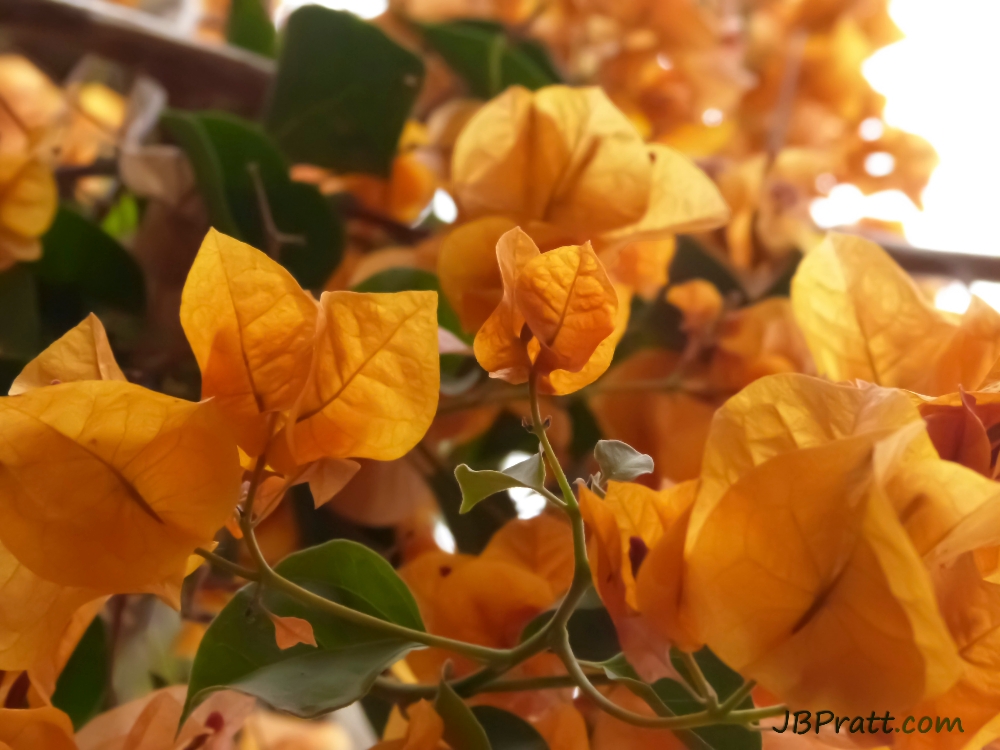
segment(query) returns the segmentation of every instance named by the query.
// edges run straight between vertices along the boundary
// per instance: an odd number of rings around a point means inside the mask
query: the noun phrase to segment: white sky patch
[[[864,217],[902,222],[907,241],[920,248],[1000,256],[1000,235],[990,225],[1000,201],[1000,98],[993,95],[989,84],[1000,75],[1000,45],[996,44],[995,31],[1000,25],[1000,2],[996,0],[950,0],[946,4],[924,0],[892,0],[888,11],[907,38],[879,50],[863,64],[863,73],[874,88],[888,98],[882,121],[872,117],[862,122],[858,133],[866,141],[877,142],[887,124],[928,139],[941,159],[921,197],[925,208],[920,212],[911,201],[883,197],[892,190],[865,197],[836,187],[826,199],[818,199],[811,212],[821,227],[853,223]],[[896,167],[882,156],[871,155],[865,166],[870,175],[888,174]]]
[[[960,314],[965,312],[971,302],[972,295],[968,287],[960,281],[954,281],[939,289],[935,295],[934,304],[938,309],[946,311]]]
[[[702,121],[704,125],[711,127],[715,127],[722,124],[724,118],[724,114],[721,110],[714,108],[708,108],[702,114]]]
[[[891,153],[879,151],[868,154],[865,160],[865,169],[868,174],[877,177],[882,177],[891,174],[895,169],[895,159]]]
[[[923,194],[924,210],[904,222],[906,237],[914,245],[925,248],[1000,255],[1000,234],[990,228],[1000,198],[1000,101],[990,89],[1000,72],[1000,46],[996,42],[996,30],[1000,25],[1000,3],[995,0],[949,0],[946,4],[921,0],[891,0],[890,14],[907,38],[875,53],[863,66],[863,72],[873,87],[888,98],[883,118],[888,125],[898,127],[926,138],[936,149],[941,160]]]
[[[448,224],[454,223],[458,216],[458,210],[455,202],[448,192],[438,187],[433,197],[431,205],[434,215],[441,221]]]
[[[507,491],[515,507],[518,518],[527,519],[540,515],[544,511],[547,499],[538,493],[525,488],[512,488]],[[521,451],[512,451],[501,460],[500,470],[503,470],[530,458],[531,454]]]
[[[365,19],[375,18],[385,12],[388,8],[388,0],[280,0],[274,12],[274,19],[277,26],[282,27],[291,13],[304,5],[318,5],[336,10],[345,10]]]
[[[445,552],[452,553],[456,552],[456,541],[451,531],[443,521],[439,520],[435,523],[433,531],[433,537],[438,546]]]

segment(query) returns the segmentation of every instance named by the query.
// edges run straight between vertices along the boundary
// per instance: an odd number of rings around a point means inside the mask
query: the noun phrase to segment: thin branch
[[[285,578],[272,569],[265,559],[256,539],[252,519],[254,502],[266,463],[266,451],[258,457],[253,470],[241,520],[241,526],[245,541],[257,568],[260,584],[282,592],[309,607],[388,635],[427,646],[440,648],[494,665],[501,665],[505,669],[544,649],[545,643],[540,632],[514,649],[497,649],[464,642],[412,629],[359,611],[322,597]]]
[[[765,171],[767,175],[784,145],[786,138],[800,76],[807,35],[804,30],[800,29],[791,35],[788,45],[788,53],[776,105],[773,111],[772,125],[767,140],[767,158]]]
[[[721,704],[718,709],[720,715],[728,714],[734,710],[750,695],[757,684],[755,680],[749,680],[742,685]]]
[[[691,652],[681,651],[681,659],[687,671],[689,679],[697,694],[705,705],[709,713],[715,713],[719,709],[717,693],[708,681]]]
[[[195,549],[195,553],[202,557],[213,566],[223,571],[242,578],[253,581],[259,581],[260,577],[256,572],[250,569],[233,562],[215,553],[199,547]]]
[[[574,657],[567,637],[561,642],[554,645],[554,649],[582,692],[608,714],[622,721],[636,726],[654,729],[682,730],[717,724],[731,724],[746,725],[786,713],[786,707],[782,705],[741,711],[733,711],[724,716],[715,716],[706,711],[670,717],[646,716],[627,710],[610,700],[599,691],[584,672]]]
[[[476,689],[475,694],[492,693],[521,692],[529,691],[573,688],[577,684],[569,675],[551,675],[538,677],[497,680],[488,683]],[[416,700],[432,698],[437,694],[439,688],[438,684],[406,684],[393,679],[379,677],[376,681],[372,691],[394,702],[411,702]],[[591,674],[590,679],[597,685],[611,684],[613,679],[604,674]],[[456,681],[449,684],[458,692],[461,681]]]
[[[267,245],[265,249],[269,257],[278,261],[283,245],[305,245],[307,240],[303,236],[283,233],[276,225],[259,166],[256,162],[247,163],[247,170],[250,176],[263,226]]]

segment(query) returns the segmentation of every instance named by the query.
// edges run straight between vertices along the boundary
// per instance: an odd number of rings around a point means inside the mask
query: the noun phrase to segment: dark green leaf
[[[354,287],[353,291],[366,292],[389,293],[403,291],[434,291],[438,293],[438,324],[468,343],[470,337],[463,332],[458,317],[440,288],[438,277],[431,272],[421,269],[400,267],[388,269],[366,279]]]
[[[210,221],[213,227],[223,233],[237,238],[241,237],[240,229],[230,209],[227,198],[222,166],[213,144],[201,119],[197,115],[176,110],[164,112],[160,122],[171,137],[185,152],[191,163],[199,190],[208,211]]]
[[[643,454],[622,441],[614,440],[599,440],[595,446],[594,454],[604,479],[624,482],[631,481],[640,476],[651,473],[654,468],[653,460],[649,455]]]
[[[276,33],[273,23],[266,9],[264,0],[232,0],[227,27],[227,41],[231,44],[268,57],[274,57]]]
[[[43,254],[41,259],[32,265],[39,282],[62,293],[79,295],[85,314],[93,307],[110,307],[138,314],[143,311],[145,303],[144,275],[134,259],[119,243],[96,224],[69,208],[61,207],[49,231],[43,236]]]
[[[68,714],[76,731],[101,711],[107,687],[108,657],[106,629],[103,621],[97,616],[85,632],[60,675],[52,699],[52,705]]]
[[[477,471],[464,464],[458,466],[455,471],[455,477],[461,489],[463,498],[460,513],[467,513],[477,504],[491,495],[513,488],[526,488],[540,492],[544,489],[545,475],[545,466],[540,453],[536,453],[527,459],[502,471],[490,470]]]
[[[18,264],[0,274],[0,357],[10,360],[29,360],[39,351],[41,343],[41,327],[38,310],[38,298],[35,278],[27,264]]]
[[[0,396],[6,394],[9,390],[14,380],[27,363],[27,360],[15,359],[10,359],[0,356]],[[2,330],[2,325],[0,325],[0,330]]]
[[[296,10],[288,20],[280,54],[277,75],[266,120],[269,131],[292,161],[314,164],[344,172],[362,172],[388,176],[400,135],[423,80],[424,66],[419,57],[391,40],[382,30],[348,13],[309,5]]]
[[[662,295],[650,302],[646,302],[638,295],[634,295],[632,300],[629,324],[621,341],[615,350],[613,362],[618,363],[627,359],[639,350],[647,348],[662,348],[674,351],[680,351],[685,347],[686,337],[681,329],[682,315],[678,309],[666,302]]]
[[[491,706],[473,706],[472,712],[485,732],[492,750],[548,750],[548,744],[533,726],[513,713]]]
[[[597,441],[601,439],[601,429],[585,398],[577,398],[571,400],[567,406],[567,410],[572,423],[572,438],[570,448],[570,455],[574,461],[579,461],[589,455]]]
[[[723,663],[708,647],[704,647],[693,655],[695,659],[705,677],[716,691],[722,701],[743,685],[744,679],[736,672]],[[687,668],[677,648],[672,648],[670,656],[672,665],[683,677],[688,678]]]
[[[512,85],[520,85],[532,90],[559,82],[551,64],[540,64],[539,53],[544,57],[544,52],[533,46],[530,52],[510,40],[502,27],[467,21],[456,21],[447,23],[429,23],[420,25],[426,40],[465,81],[474,95],[485,99],[492,98]]]
[[[590,661],[604,661],[612,658],[621,651],[616,630],[609,614],[601,602],[595,591],[590,588],[571,617],[567,627],[573,652],[578,659]],[[554,611],[550,610],[535,617],[523,630],[520,637],[522,642],[538,631],[552,616]]]
[[[443,738],[451,747],[463,750],[492,750],[485,731],[472,711],[447,683],[442,681],[435,703],[435,710],[443,720],[444,726]]]
[[[269,235],[257,187],[262,188],[276,229],[289,239],[279,243],[278,260],[291,271],[303,287],[321,289],[340,258],[343,242],[343,228],[327,202],[314,186],[292,182],[288,175],[289,166],[275,144],[258,126],[234,116],[220,113],[189,113],[174,111],[164,114],[163,123],[186,152],[194,167],[199,188],[215,227],[262,250],[269,250],[274,238]]]
[[[256,583],[241,589],[208,628],[196,656],[189,685],[185,716],[211,693],[227,687],[252,695],[277,709],[309,718],[349,704],[365,695],[378,674],[417,645],[312,609],[272,589],[265,589],[258,605]],[[374,552],[355,542],[337,540],[290,555],[276,567],[278,573],[311,591],[352,608],[416,630],[424,629],[414,598],[389,564]],[[319,648],[301,644],[286,650],[277,649],[273,624],[261,606],[276,615],[299,617],[310,621]]]
[[[714,284],[722,295],[737,294],[739,304],[745,302],[747,295],[742,284],[734,271],[723,258],[714,254],[690,237],[682,235],[677,237],[676,251],[669,270],[670,285],[679,284],[694,279],[704,279]]]
[[[783,297],[789,297],[791,293],[791,282],[803,257],[801,251],[794,249],[783,259],[777,274],[759,297],[764,298],[776,296]]]

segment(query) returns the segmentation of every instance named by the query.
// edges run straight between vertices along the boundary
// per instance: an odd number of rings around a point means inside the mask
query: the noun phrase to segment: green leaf
[[[641,453],[626,443],[616,440],[598,440],[594,450],[594,454],[600,468],[602,476],[605,480],[624,481],[631,481],[640,476],[651,473],[654,468],[653,460],[649,455]]]
[[[472,707],[471,711],[485,732],[492,750],[548,750],[549,746],[545,740],[531,724],[512,713],[492,706],[484,705]]]
[[[268,57],[274,57],[276,36],[275,28],[262,0],[233,0],[230,7],[226,33],[227,41],[231,44]]]
[[[40,260],[31,264],[39,282],[52,288],[57,294],[78,294],[85,313],[92,307],[110,307],[138,314],[143,312],[145,304],[144,276],[136,261],[116,240],[94,223],[72,209],[61,206],[51,227],[43,237],[43,254]]]
[[[428,23],[420,25],[425,39],[432,48],[442,56],[451,68],[463,78],[473,95],[486,99],[494,97],[512,85],[520,85],[532,90],[560,82],[549,60],[546,65],[539,61],[540,49],[536,46],[525,48],[509,39],[502,26],[471,21],[456,21],[447,23]]]
[[[544,490],[545,468],[541,454],[537,453],[525,460],[502,471],[490,470],[475,471],[465,464],[459,465],[455,471],[455,477],[461,489],[463,498],[460,513],[467,513],[480,502],[493,494],[514,488],[528,488],[540,493]]]
[[[451,747],[463,750],[491,750],[490,742],[485,731],[472,711],[447,683],[442,681],[435,702],[435,710],[443,720],[444,726],[443,738]]]
[[[303,287],[320,290],[339,261],[344,241],[342,224],[315,186],[294,182],[288,177],[289,165],[273,141],[255,124],[227,114],[171,111],[163,115],[163,124],[186,152],[193,165],[198,185],[213,225],[221,231],[265,251],[274,240],[268,233],[254,172],[259,178],[276,230],[292,239],[280,244],[278,259],[296,278]]]
[[[422,269],[397,267],[385,270],[366,279],[353,287],[353,291],[362,292],[390,293],[402,291],[435,291],[438,295],[438,324],[468,343],[471,339],[462,329],[457,315],[440,288],[438,277],[433,273]]]
[[[692,730],[713,750],[761,750],[762,740],[760,733],[738,725],[713,725]],[[709,649],[705,647],[693,655],[708,682],[715,690],[721,703],[744,684],[743,678],[727,666]],[[653,688],[663,701],[678,715],[692,713],[703,710],[703,706],[695,699],[684,685],[669,679],[661,679],[653,684]],[[690,682],[690,677],[687,668],[676,649],[671,649],[671,661],[676,670]],[[754,708],[753,699],[749,696],[736,707],[741,710]]]
[[[59,677],[52,698],[52,705],[68,714],[76,731],[102,710],[108,682],[108,655],[106,629],[101,617],[95,617],[74,650]]]
[[[311,5],[296,10],[287,21],[276,78],[266,119],[268,130],[293,162],[309,163],[343,172],[365,172],[388,177],[402,130],[422,83],[425,68],[419,57],[390,39],[381,29],[350,14]]]
[[[185,717],[213,691],[229,688],[254,696],[276,709],[309,718],[346,706],[365,695],[378,675],[417,644],[316,611],[279,592],[251,584],[240,590],[208,628],[194,661],[184,713]],[[357,610],[415,630],[425,630],[417,606],[409,590],[383,558],[362,545],[347,540],[336,540],[290,555],[275,568],[279,574],[317,594]],[[275,615],[301,617],[311,624],[319,648],[301,644],[283,651],[276,646],[274,626],[261,605]]]
[[[37,354],[41,347],[41,325],[38,310],[38,301],[36,281],[27,264],[18,264],[0,274],[0,357],[10,360],[29,360]]]
[[[747,293],[735,272],[725,259],[711,252],[689,236],[681,235],[677,237],[676,251],[669,270],[670,285],[679,284],[694,279],[703,279],[712,282],[722,295],[736,294],[741,304],[745,302]]]

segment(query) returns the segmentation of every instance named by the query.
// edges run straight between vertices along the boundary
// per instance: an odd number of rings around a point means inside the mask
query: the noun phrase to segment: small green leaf
[[[263,0],[233,0],[230,7],[226,33],[228,43],[268,57],[274,57],[276,34],[274,25],[267,11]]]
[[[464,79],[473,95],[486,99],[494,97],[512,85],[520,85],[532,90],[560,82],[550,61],[544,58],[545,53],[536,46],[526,48],[510,39],[502,26],[474,21],[456,21],[445,23],[427,23],[420,26],[429,45],[444,58],[450,67]]]
[[[266,123],[269,131],[290,159],[346,172],[364,172],[388,177],[403,127],[422,84],[425,69],[419,57],[390,39],[382,30],[349,13],[308,5],[293,12],[287,23]]]
[[[377,675],[418,644],[314,610],[271,588],[260,592],[255,583],[242,588],[207,629],[195,659],[188,688],[185,717],[213,691],[229,688],[257,697],[275,709],[308,718],[348,705],[366,694]],[[351,541],[336,540],[290,555],[275,568],[279,574],[313,592],[354,609],[415,630],[425,630],[413,596],[386,561],[368,548]],[[311,623],[318,647],[299,645],[283,651],[276,646],[274,626],[260,605],[276,615],[300,617]]]
[[[38,309],[38,299],[36,281],[27,264],[18,264],[0,274],[0,357],[10,360],[29,360],[37,354],[41,347],[41,326]]]
[[[40,260],[31,264],[40,283],[50,288],[55,295],[78,295],[84,315],[94,307],[110,307],[138,314],[144,310],[145,302],[144,276],[136,261],[116,240],[91,221],[72,209],[61,206],[51,227],[43,237],[43,254]]]
[[[531,724],[513,713],[491,706],[484,705],[472,707],[471,711],[485,732],[492,750],[548,750],[549,746],[545,740]]]
[[[119,241],[132,236],[138,229],[140,218],[139,206],[135,196],[128,192],[124,192],[118,200],[106,213],[100,224],[101,229],[114,238]]]
[[[444,722],[444,740],[453,748],[464,750],[491,750],[490,742],[484,729],[480,724],[475,714],[448,684],[442,680],[435,703],[435,710]]]
[[[513,488],[528,488],[540,493],[544,490],[545,472],[544,462],[540,452],[521,462],[502,471],[490,470],[475,471],[463,463],[455,469],[455,477],[461,489],[463,499],[460,512],[466,513],[483,500],[496,493]]]
[[[636,672],[623,653],[619,653],[601,663],[601,666],[606,674],[611,678],[617,680],[633,680],[640,681],[641,679]]]
[[[385,270],[366,279],[353,287],[353,291],[362,292],[389,293],[404,291],[434,291],[438,293],[438,326],[451,332],[467,343],[471,342],[471,337],[464,333],[456,313],[441,290],[438,278],[434,273],[421,269],[400,267]]]
[[[163,116],[163,124],[185,151],[193,165],[199,190],[208,209],[211,222],[218,230],[266,251],[274,240],[269,234],[257,186],[263,189],[275,228],[286,238],[279,244],[278,259],[296,278],[303,287],[320,290],[339,261],[344,241],[342,224],[315,186],[290,181],[288,164],[276,145],[257,125],[229,114],[170,111]]]
[[[618,481],[631,481],[639,476],[651,473],[654,468],[653,460],[649,455],[640,453],[635,449],[622,441],[614,440],[599,440],[595,447],[594,454],[604,479]]]
[[[52,705],[68,714],[76,731],[102,710],[108,682],[108,657],[106,629],[101,618],[95,617],[77,645],[58,678],[55,691],[52,696]]]

